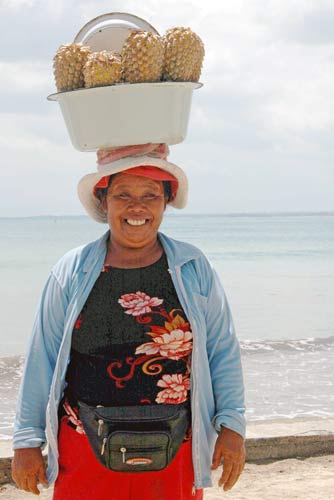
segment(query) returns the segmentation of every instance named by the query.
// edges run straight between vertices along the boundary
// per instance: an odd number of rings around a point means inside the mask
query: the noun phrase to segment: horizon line
[[[189,217],[197,215],[210,216],[296,216],[319,215],[334,215],[334,210],[322,210],[320,211],[271,211],[265,212],[261,211],[247,212],[198,212],[184,213],[166,212],[165,216],[170,216],[174,217],[185,216]],[[9,216],[0,216],[0,219],[25,219],[48,218],[87,218],[88,220],[92,220],[88,215],[82,214],[47,214],[47,215]]]

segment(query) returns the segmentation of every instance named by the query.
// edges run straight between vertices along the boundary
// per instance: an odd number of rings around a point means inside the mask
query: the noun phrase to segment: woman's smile
[[[129,219],[125,219],[125,221],[128,225],[133,226],[142,226],[146,224],[146,223],[150,221],[147,219],[139,219],[127,218]]]

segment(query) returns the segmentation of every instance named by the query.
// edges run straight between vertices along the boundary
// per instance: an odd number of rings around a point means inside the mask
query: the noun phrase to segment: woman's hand
[[[223,464],[223,471],[220,479],[218,485],[223,487],[225,491],[231,489],[237,481],[245,465],[246,453],[244,438],[237,433],[227,428],[222,427],[221,431],[217,439],[214,450],[211,469],[215,470],[219,465]]]
[[[28,448],[18,449],[14,451],[14,457],[12,463],[12,477],[19,489],[39,495],[40,493],[37,487],[38,482],[48,486],[44,461],[40,447],[35,448]]]

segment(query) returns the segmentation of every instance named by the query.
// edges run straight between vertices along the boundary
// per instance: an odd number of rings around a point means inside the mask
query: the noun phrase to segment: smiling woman
[[[20,392],[14,435],[13,477],[20,488],[38,494],[37,482],[47,483],[41,449],[48,441],[48,482],[55,482],[54,500],[68,498],[86,500],[105,498],[112,500],[202,500],[204,487],[211,486],[211,470],[224,463],[220,483],[226,491],[235,484],[244,467],[245,455],[244,437],[245,433],[243,381],[239,346],[227,300],[217,274],[201,251],[190,244],[172,239],[158,231],[168,204],[181,209],[187,201],[187,179],[181,168],[167,161],[168,146],[164,144],[144,144],[99,152],[98,172],[86,175],[78,184],[79,197],[89,215],[97,221],[108,223],[108,231],[99,239],[69,252],[54,266],[42,295],[34,326]]]
[[[157,238],[157,233],[162,221],[167,202],[164,192],[162,181],[158,181],[142,176],[120,173],[115,175],[106,195],[101,201],[101,205],[107,216],[111,236],[106,257],[105,263],[119,267],[136,267],[140,263],[145,266],[151,264],[161,256],[162,248]]]

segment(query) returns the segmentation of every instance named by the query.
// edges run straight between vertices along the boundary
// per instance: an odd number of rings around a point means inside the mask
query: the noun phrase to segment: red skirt
[[[58,441],[59,451],[59,473],[55,484],[53,500],[166,500],[203,500],[203,489],[196,490],[193,496],[194,473],[192,461],[191,440],[184,442],[171,463],[164,469],[160,471],[141,473],[122,473],[109,470],[102,466],[96,458],[90,446],[87,436],[79,433],[67,424],[68,417],[62,417]]]

